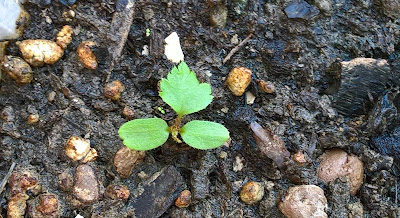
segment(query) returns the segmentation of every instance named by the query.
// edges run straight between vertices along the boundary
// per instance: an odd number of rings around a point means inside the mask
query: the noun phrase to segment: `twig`
[[[14,163],[13,161],[11,166],[12,167],[10,167],[8,172],[4,178],[1,184],[0,185],[0,194],[2,193],[6,184],[14,169],[16,165],[15,161]]]
[[[229,59],[230,61],[231,56],[237,52],[246,42],[248,42],[253,35],[251,32],[245,39],[230,51],[228,55],[224,58],[223,63],[224,65]]]

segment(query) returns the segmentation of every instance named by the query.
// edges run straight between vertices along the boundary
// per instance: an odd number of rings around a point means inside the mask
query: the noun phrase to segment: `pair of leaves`
[[[159,118],[151,118],[149,119],[138,119],[130,121],[122,125],[118,132],[124,143],[128,148],[136,150],[148,150],[153,149],[165,143],[169,136],[169,128],[166,122]],[[229,139],[229,131],[222,125],[214,122],[194,120],[188,123],[181,128],[179,132],[183,140],[189,145],[198,149],[212,149],[218,147]]]

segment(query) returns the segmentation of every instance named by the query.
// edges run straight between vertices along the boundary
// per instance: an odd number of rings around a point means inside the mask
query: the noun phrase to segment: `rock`
[[[93,70],[97,68],[98,64],[97,58],[95,54],[93,53],[92,48],[98,45],[95,42],[91,41],[84,41],[78,46],[77,50],[77,54],[79,58],[79,59],[87,69],[91,69]]]
[[[114,101],[115,101],[119,100],[121,95],[124,90],[125,89],[123,85],[119,80],[116,80],[106,84],[104,88],[104,95],[105,97]]]
[[[31,82],[33,78],[32,70],[29,64],[22,59],[23,58],[12,56],[3,56],[5,57],[1,60],[0,67],[2,68],[3,72],[5,72],[13,79],[18,83],[21,84],[26,84]]]
[[[380,3],[380,6],[384,14],[389,17],[395,19],[400,18],[400,1],[396,0],[379,0],[376,2]]]
[[[100,192],[99,183],[95,174],[93,168],[88,165],[84,164],[77,167],[74,180],[74,185],[72,191],[72,201],[73,205],[77,206],[81,206],[92,203],[98,200],[100,196]]]
[[[214,26],[221,28],[225,27],[227,20],[228,10],[226,6],[227,5],[220,3],[222,4],[217,4],[210,9],[210,23]]]
[[[253,204],[258,202],[263,198],[264,194],[264,188],[260,183],[252,181],[250,181],[244,185],[240,193],[240,198],[244,203],[249,204]]]
[[[129,177],[133,168],[138,164],[142,162],[145,156],[145,151],[138,151],[130,149],[124,146],[117,152],[114,158],[114,166],[119,175],[123,178],[125,178]]]
[[[373,106],[368,102],[370,102],[369,94],[376,100],[383,93],[390,76],[390,67],[386,60],[378,59],[378,60],[370,58],[356,58],[349,61],[345,61],[341,62],[341,85],[337,93],[333,95],[333,100],[332,104],[337,110],[341,114],[345,116],[352,117],[367,114],[369,109]]]
[[[48,193],[44,194],[42,194],[33,200],[28,202],[28,213],[29,217],[34,218],[59,218],[61,215],[58,201],[58,197],[54,194]]]
[[[320,1],[315,1],[316,6],[322,11],[326,14],[329,15],[330,15],[333,8],[332,7],[332,0],[318,0]]]
[[[9,179],[10,193],[11,196],[13,196],[20,193],[25,194],[29,193],[31,195],[36,195],[41,192],[42,188],[40,183],[39,185],[38,177],[37,173],[33,171],[23,169],[23,170],[12,173]]]
[[[258,85],[260,89],[264,92],[268,94],[272,94],[275,93],[275,87],[273,83],[269,81],[259,80],[258,81]]]
[[[0,2],[0,41],[5,40],[12,39],[16,39],[22,36],[23,30],[29,25],[30,17],[28,13],[18,4],[18,1],[12,0],[4,0]]]
[[[250,105],[254,103],[256,96],[255,98],[254,94],[249,91],[248,90],[245,94],[246,98],[246,103]]]
[[[94,161],[98,156],[98,155],[97,151],[93,148],[92,147],[82,161],[82,163],[88,163],[86,162]]]
[[[250,69],[243,67],[235,67],[229,74],[225,82],[228,87],[234,95],[238,96],[242,96],[246,89],[250,83],[252,74],[252,72]]]
[[[62,48],[54,42],[52,41],[41,39],[35,40],[24,40],[21,42],[16,43],[19,47],[23,57],[30,65],[37,67],[43,66],[45,64],[53,64],[59,60],[63,55],[64,52]]]
[[[283,169],[284,167],[284,162],[289,159],[290,155],[290,153],[286,148],[283,141],[276,135],[272,135],[274,134],[269,130],[264,129],[256,122],[251,122],[250,127],[253,132],[253,136],[260,151],[262,153],[274,161],[278,168]]]
[[[128,188],[127,187],[123,185],[112,184],[108,186],[107,185],[106,192],[106,196],[114,200],[127,200],[129,197],[130,192]]]
[[[122,115],[126,118],[130,120],[136,119],[134,118],[136,117],[134,112],[130,107],[126,106],[125,106],[122,112]]]
[[[317,8],[312,6],[305,1],[303,0],[295,0],[289,4],[284,10],[288,18],[298,18],[306,20],[309,20],[319,14],[319,12]]]
[[[184,56],[179,40],[179,38],[176,32],[172,32],[168,37],[166,37],[164,41],[165,41],[164,54],[166,55],[167,59],[176,64],[177,64],[182,61],[184,61]]]
[[[7,218],[23,218],[24,216],[27,205],[26,202],[29,198],[29,197],[27,194],[19,193],[15,195],[9,200],[9,201],[7,205]]]
[[[160,171],[156,173],[143,183],[142,191],[132,198],[130,204],[135,210],[135,217],[140,218],[159,217],[172,205],[179,194],[183,190],[184,182],[183,177],[179,173],[174,166],[167,166]]]
[[[87,155],[90,150],[90,140],[81,138],[82,137],[75,136],[73,136],[69,138],[66,143],[65,148],[66,155],[74,161],[77,161],[82,159]]]
[[[331,182],[340,177],[347,176],[348,174],[350,181],[350,191],[351,195],[355,195],[363,182],[364,174],[363,164],[356,156],[352,155],[348,155],[345,151],[338,149],[332,149],[325,152],[320,158],[322,161],[318,168],[317,173],[318,177],[326,183]]]
[[[73,30],[70,26],[66,25],[65,25],[57,35],[56,42],[62,49],[66,49],[66,48],[70,43],[72,40],[72,36]]]
[[[39,115],[37,114],[30,114],[27,119],[27,123],[31,125],[32,125],[38,122],[39,120]]]
[[[179,208],[183,208],[188,207],[191,201],[191,192],[188,190],[184,190],[179,194],[178,198],[175,201],[175,206],[177,206]]]
[[[327,200],[322,189],[317,186],[313,185],[301,185],[299,186],[291,187],[287,189],[285,194],[282,199],[278,204],[280,210],[286,217],[291,218],[307,218],[311,217],[326,218],[328,217],[325,211],[327,208]]]

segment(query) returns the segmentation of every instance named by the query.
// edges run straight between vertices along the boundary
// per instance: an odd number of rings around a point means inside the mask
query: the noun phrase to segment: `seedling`
[[[177,118],[174,120],[173,125],[169,127],[165,121],[159,118],[137,119],[128,122],[122,125],[118,131],[119,135],[123,140],[124,145],[133,150],[149,150],[160,146],[166,142],[170,134],[175,141],[179,143],[182,142],[178,135],[180,135],[184,142],[193,147],[199,149],[212,149],[220,146],[229,139],[229,131],[222,125],[214,122],[195,120],[189,122],[181,127],[181,118],[185,115],[197,112],[207,107],[211,102],[213,98],[211,94],[211,86],[206,83],[199,83],[194,72],[190,70],[185,62],[181,62],[178,67],[174,67],[168,75],[166,79],[162,79],[160,85],[161,91],[159,95],[177,114]]]

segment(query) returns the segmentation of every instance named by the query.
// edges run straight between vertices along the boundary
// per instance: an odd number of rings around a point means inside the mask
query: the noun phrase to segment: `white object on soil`
[[[165,37],[165,48],[164,53],[168,59],[169,60],[174,63],[177,64],[181,61],[185,60],[184,59],[184,54],[183,54],[179,40],[179,38],[176,32],[172,32],[166,39]]]
[[[15,39],[19,37],[19,32],[17,29],[17,21],[19,20],[20,14],[22,10],[17,1],[13,0],[0,0],[0,40]]]

